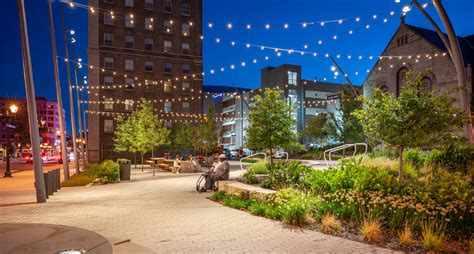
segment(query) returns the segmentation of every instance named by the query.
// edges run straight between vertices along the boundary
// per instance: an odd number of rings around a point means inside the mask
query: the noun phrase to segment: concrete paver
[[[255,216],[245,212],[223,206],[207,199],[210,193],[199,194],[195,190],[195,184],[198,174],[161,177],[161,174],[154,179],[142,180],[116,184],[85,187],[63,188],[45,203],[0,207],[0,223],[42,223],[61,224],[78,227],[94,231],[110,239],[124,240],[129,239],[134,243],[147,247],[158,253],[264,253],[303,253],[307,252],[328,253],[333,252],[390,253],[390,250],[323,234],[313,231],[292,227],[282,223]],[[240,172],[232,172],[233,176]]]

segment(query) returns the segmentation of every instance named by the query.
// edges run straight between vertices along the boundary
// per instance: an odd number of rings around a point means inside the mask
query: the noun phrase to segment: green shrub
[[[373,158],[384,157],[394,159],[394,158],[398,158],[399,153],[398,150],[388,147],[377,147],[373,149],[371,153],[367,154],[369,155],[369,157]]]
[[[299,191],[289,188],[278,191],[274,200],[279,213],[283,221],[293,225],[302,225],[306,224],[311,217],[314,204],[313,199],[305,194]]]
[[[473,149],[467,146],[447,145],[448,146],[438,149],[433,149],[426,160],[432,164],[436,164],[445,167],[451,171],[457,171],[466,172],[470,161],[472,161],[474,156]]]
[[[403,153],[403,159],[404,161],[412,163],[412,165],[418,168],[422,167],[425,162],[427,159],[427,155],[418,149],[412,148]]]
[[[254,202],[249,208],[250,212],[255,215],[260,216],[261,216],[272,219],[276,219],[280,218],[278,211],[273,203],[267,202],[268,203],[262,202]]]
[[[297,188],[300,187],[304,189],[304,181],[305,175],[315,170],[311,167],[306,166],[297,161],[292,161],[290,162],[283,162],[274,164],[270,171],[269,179],[271,188],[278,190],[284,188],[288,188],[293,187]]]
[[[100,179],[99,180],[99,182],[104,184],[116,182],[119,178],[120,175],[119,170],[119,164],[110,160],[106,160],[101,163],[97,164],[99,163],[88,164],[85,169],[85,174],[92,177]]]
[[[256,174],[269,174],[270,172],[267,166],[267,163],[263,161],[259,162],[258,162],[250,166],[248,170],[243,174],[243,176],[246,180],[246,183],[251,184],[256,184],[260,182],[256,176]]]
[[[246,200],[233,196],[226,195],[223,199],[224,205],[240,210],[247,209],[253,204],[253,201],[249,200]]]
[[[226,194],[224,193],[226,192],[220,191],[216,191],[218,192],[214,192],[209,198],[214,201],[219,201],[223,200]]]
[[[84,186],[90,183],[95,180],[95,178],[86,174],[75,174],[68,179],[62,182],[61,185],[63,187],[67,187]]]
[[[259,159],[255,159],[247,158],[248,159],[243,159],[242,162],[245,163],[256,163],[260,161]]]

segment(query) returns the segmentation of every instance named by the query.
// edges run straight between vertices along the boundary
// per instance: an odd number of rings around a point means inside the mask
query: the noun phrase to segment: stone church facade
[[[428,70],[423,78],[423,82],[426,89],[441,90],[441,91],[458,87],[456,72],[453,62],[440,38],[435,31],[430,30],[406,24],[402,18],[402,22],[369,74],[363,85],[364,95],[369,96],[378,87],[384,91],[398,95],[405,81],[405,73],[412,69],[415,74]],[[472,98],[473,78],[472,66],[474,63],[474,34],[466,37],[458,37],[463,54],[464,62],[466,67],[468,79],[469,91]],[[463,107],[461,90],[458,90],[451,95],[456,97],[456,103],[459,107]]]

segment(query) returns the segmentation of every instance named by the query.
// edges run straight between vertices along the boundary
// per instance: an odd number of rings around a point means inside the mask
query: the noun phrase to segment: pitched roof
[[[409,29],[423,38],[429,42],[442,51],[447,51],[445,46],[441,39],[438,35],[436,31],[431,30],[411,25],[405,24]],[[462,52],[465,65],[469,64],[474,65],[474,34],[466,37],[457,37],[459,41],[460,47]],[[445,33],[443,34],[447,37]]]
[[[214,93],[229,93],[238,91],[239,92],[246,92],[251,90],[251,89],[239,87],[229,86],[211,85],[203,85],[202,90],[203,92]]]

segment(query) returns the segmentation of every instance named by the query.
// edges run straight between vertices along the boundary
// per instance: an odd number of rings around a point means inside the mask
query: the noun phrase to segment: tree
[[[323,146],[323,139],[327,138],[330,132],[330,128],[328,122],[328,118],[327,114],[319,114],[309,119],[307,125],[303,131],[303,137],[310,142],[314,142],[312,141],[317,140],[319,141],[321,146]]]
[[[331,114],[330,115],[328,120],[329,130],[330,131],[329,136],[340,142],[346,143],[362,142],[365,138],[361,124],[353,114],[354,111],[361,109],[362,105],[362,101],[358,99],[355,95],[345,88],[342,93],[340,100],[340,104],[335,113]]]
[[[461,128],[462,126],[462,111],[454,106],[454,99],[446,92],[442,93],[439,91],[427,91],[422,85],[422,79],[425,74],[424,71],[414,77],[411,71],[407,73],[406,83],[401,92],[400,96],[397,98],[390,94],[382,92],[380,89],[376,89],[370,99],[365,97],[363,99],[364,105],[363,109],[356,111],[355,115],[361,122],[365,133],[372,138],[381,140],[386,143],[399,149],[399,178],[403,180],[403,153],[405,148],[410,147],[417,147],[435,144],[440,141],[443,137]]]
[[[150,152],[153,148],[158,147],[166,143],[169,135],[170,131],[162,126],[162,123],[154,112],[151,102],[148,101],[142,98],[139,107],[133,112],[129,118],[125,119],[119,119],[119,123],[115,132],[114,141],[115,151],[141,152],[142,171],[143,169],[143,158],[145,153]]]
[[[296,119],[292,115],[292,107],[282,97],[282,90],[278,89],[272,89],[266,88],[264,92],[264,96],[256,95],[255,98],[256,102],[250,105],[249,116],[248,120],[249,125],[246,129],[247,137],[246,144],[250,149],[255,150],[268,149],[270,153],[271,164],[273,164],[273,151],[275,148],[288,146],[293,142],[295,142],[298,136],[294,131],[296,123]]]
[[[172,130],[172,147],[175,149],[183,149],[192,148],[193,146],[193,138],[195,134],[195,127],[188,123],[183,123],[178,126]]]
[[[200,148],[204,152],[208,154],[212,152],[219,145],[219,141],[221,137],[221,132],[217,126],[215,116],[214,117],[215,111],[213,106],[209,106],[208,111],[206,115],[202,117],[201,122],[196,131],[197,137],[196,141],[195,146]]]

